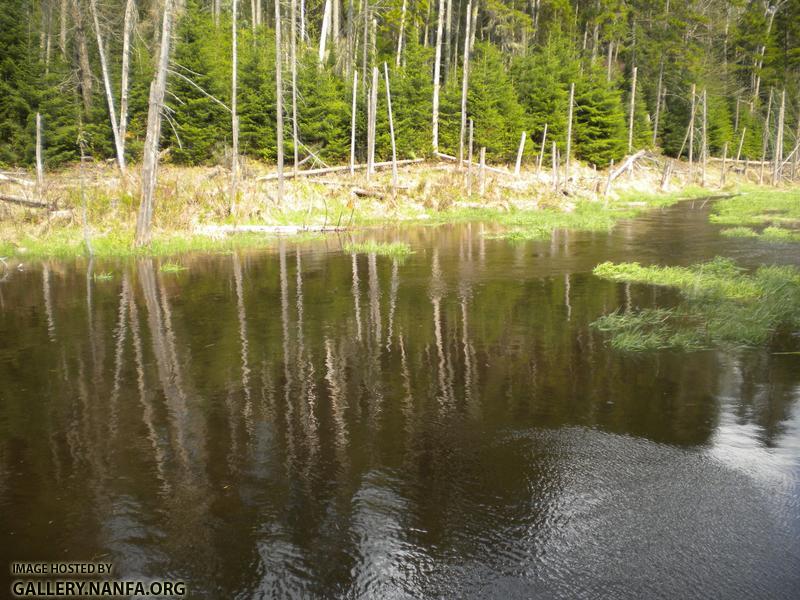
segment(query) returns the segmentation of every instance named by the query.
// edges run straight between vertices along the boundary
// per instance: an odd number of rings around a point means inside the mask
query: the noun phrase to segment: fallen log
[[[344,166],[340,166],[310,169],[296,172],[292,171],[286,172],[282,175],[286,179],[298,176],[308,176],[348,171],[351,169],[349,164]],[[419,164],[425,161],[422,157],[417,159],[406,159],[397,161],[397,165]],[[256,181],[265,181],[278,179],[278,173],[271,173],[256,178]],[[373,163],[373,169],[392,167],[392,161]],[[354,169],[365,169],[367,164],[358,164],[353,166]]]
[[[35,187],[36,183],[32,181],[18,177],[9,175],[4,173],[0,173],[0,182],[7,182],[19,185],[26,187]]]
[[[616,179],[626,171],[639,159],[646,155],[646,150],[641,150],[633,154],[626,158],[626,159],[618,169],[614,171],[610,174],[608,182],[609,184]]]
[[[28,199],[23,197],[15,196],[4,194],[0,194],[0,200],[6,202],[30,208],[44,209],[48,208],[48,204],[46,203]]]

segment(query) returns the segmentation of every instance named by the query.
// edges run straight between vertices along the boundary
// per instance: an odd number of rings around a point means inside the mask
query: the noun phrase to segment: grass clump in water
[[[383,242],[377,242],[373,240],[369,240],[364,242],[352,242],[344,244],[344,252],[354,254],[372,254],[396,257],[404,257],[412,253],[410,245],[404,242],[393,242],[389,243]]]
[[[507,231],[491,233],[484,236],[489,239],[504,239],[513,242],[519,242],[539,240],[550,240],[553,230],[545,227],[532,227],[527,229],[515,229]]]
[[[164,273],[177,273],[188,268],[178,263],[170,262],[165,262],[160,267],[160,271]]]
[[[800,329],[800,270],[790,266],[763,266],[750,275],[728,259],[718,257],[711,261],[688,267],[643,267],[637,263],[604,263],[595,267],[594,274],[610,280],[677,287],[686,301],[679,309],[645,309],[631,313],[614,313],[600,318],[591,325],[609,334],[611,346],[628,352],[668,348],[692,350],[718,345],[729,346],[754,346],[766,343],[774,333],[782,328]]]
[[[751,228],[741,226],[732,228],[724,229],[720,232],[722,236],[731,237],[754,238],[771,242],[800,242],[800,231],[794,231],[783,227],[771,226],[765,228],[760,233]]]
[[[727,237],[759,238],[759,233],[749,227],[739,226],[740,227],[727,228],[720,231],[720,235]]]

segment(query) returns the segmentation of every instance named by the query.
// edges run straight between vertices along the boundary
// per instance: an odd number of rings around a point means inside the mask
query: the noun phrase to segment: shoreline
[[[49,174],[42,197],[57,208],[55,212],[0,203],[0,258],[19,261],[90,258],[82,219],[85,200],[88,237],[92,258],[174,257],[186,254],[230,252],[234,250],[268,248],[281,239],[304,241],[332,233],[347,234],[377,228],[481,221],[497,226],[491,235],[519,241],[546,238],[554,229],[607,230],[623,219],[686,199],[753,192],[780,193],[798,188],[776,188],[755,185],[739,173],[727,171],[725,179],[717,166],[709,167],[706,181],[725,185],[692,186],[676,167],[667,185],[668,191],[662,191],[662,168],[654,161],[646,161],[618,177],[609,193],[603,193],[610,174],[574,164],[568,188],[555,190],[553,174],[524,168],[519,175],[497,169],[484,175],[484,194],[477,193],[477,176],[443,162],[414,163],[400,170],[398,187],[392,188],[390,172],[378,171],[368,180],[364,174],[287,179],[286,203],[279,208],[271,201],[274,183],[265,176],[266,164],[247,162],[237,201],[237,219],[228,213],[228,171],[219,167],[208,168],[164,166],[151,243],[138,249],[132,245],[138,198],[133,167],[126,182],[108,164],[94,164],[81,179],[76,179],[76,167]],[[677,168],[686,164],[673,161]]]

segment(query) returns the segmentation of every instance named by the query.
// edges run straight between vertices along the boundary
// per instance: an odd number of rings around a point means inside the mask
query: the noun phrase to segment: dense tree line
[[[346,162],[350,154],[351,100],[355,96],[357,161],[366,158],[367,110],[372,67],[388,64],[399,157],[419,157],[431,153],[436,46],[440,54],[439,150],[458,155],[461,130],[463,59],[468,54],[467,116],[474,121],[475,147],[485,146],[492,160],[512,160],[522,131],[528,132],[527,159],[536,157],[547,126],[546,161],[554,143],[565,152],[569,87],[575,85],[572,155],[600,167],[627,154],[630,110],[634,106],[632,147],[658,146],[671,156],[688,153],[687,128],[693,103],[696,115],[695,156],[700,155],[700,111],[706,109],[708,152],[733,154],[741,143],[741,156],[756,159],[775,152],[779,106],[785,89],[784,157],[795,147],[800,107],[800,0],[745,1],[541,0],[285,0],[281,3],[284,136],[284,152],[290,165],[296,153],[303,165]],[[35,113],[42,113],[46,165],[54,166],[78,159],[80,142],[95,159],[114,159],[119,136],[128,162],[140,160],[147,126],[148,97],[162,32],[163,0],[7,0],[0,15],[0,165],[29,165],[35,160]],[[161,139],[168,160],[183,164],[226,164],[231,154],[232,44],[230,0],[179,0],[174,9],[175,20]],[[270,162],[276,160],[276,80],[275,9],[271,0],[240,3],[237,25],[239,153]],[[384,87],[381,77],[376,130],[377,158],[386,159],[391,153]],[[634,68],[637,72],[635,97],[630,103]]]

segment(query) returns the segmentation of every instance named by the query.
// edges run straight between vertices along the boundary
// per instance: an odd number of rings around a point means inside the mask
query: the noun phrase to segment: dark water
[[[597,262],[609,259],[685,265],[723,253],[747,265],[800,262],[796,247],[722,238],[707,222],[707,205],[688,203],[627,223],[608,234],[558,233],[551,242],[514,245],[484,238],[478,225],[375,232],[378,238],[409,240],[416,252],[403,263],[384,257],[344,255],[337,238],[260,253],[186,259],[189,271],[162,274],[158,261],[94,265],[94,272],[113,271],[111,280],[86,278],[86,265],[50,264],[6,272],[0,291],[0,553],[3,565],[13,560],[113,562],[120,578],[186,580],[191,598],[357,597],[362,598],[800,598],[800,355],[776,352],[799,349],[798,339],[784,339],[770,348],[735,352],[619,354],[588,323],[611,310],[677,302],[668,290],[603,282],[590,274]],[[1,584],[7,591],[9,574],[4,565]]]

